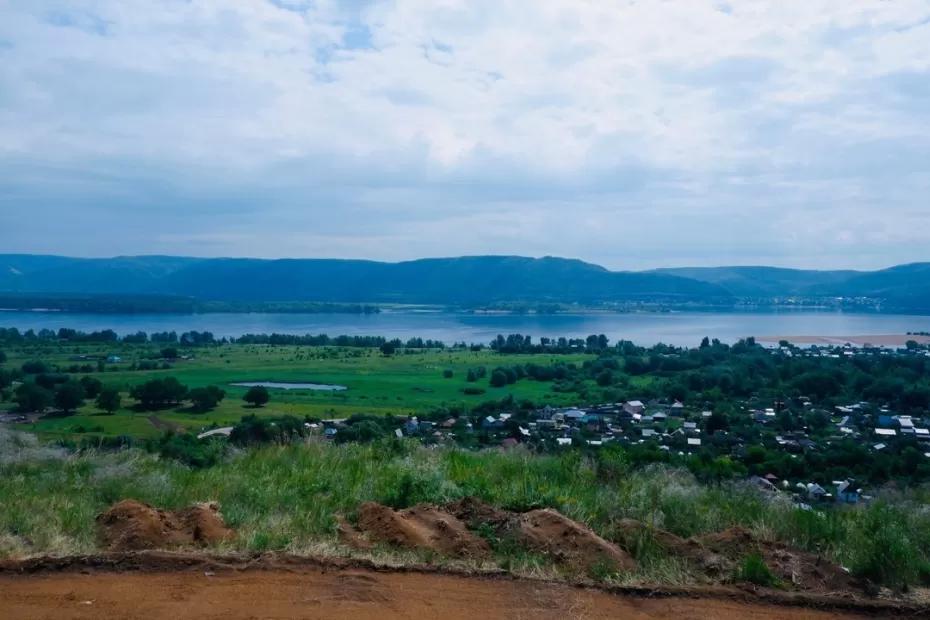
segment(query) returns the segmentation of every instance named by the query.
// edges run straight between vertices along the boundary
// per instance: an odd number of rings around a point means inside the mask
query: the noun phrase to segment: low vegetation
[[[632,518],[686,538],[741,525],[763,540],[780,541],[834,559],[864,579],[901,589],[926,580],[930,545],[930,517],[921,494],[885,492],[872,504],[817,513],[800,509],[776,497],[768,497],[741,483],[702,485],[690,473],[661,466],[635,467],[616,451],[596,459],[574,452],[558,455],[533,455],[521,450],[506,452],[423,448],[414,442],[394,440],[336,445],[326,442],[272,445],[202,456],[215,461],[214,467],[198,468],[136,449],[107,452],[84,451],[78,454],[42,446],[31,436],[0,430],[0,496],[18,500],[0,504],[0,555],[5,557],[92,552],[98,548],[93,518],[115,502],[130,497],[168,510],[216,499],[227,522],[239,535],[223,548],[262,551],[349,553],[336,542],[338,516],[354,519],[358,505],[370,500],[401,509],[421,502],[442,503],[472,495],[499,507],[519,511],[551,506],[611,540],[621,519]],[[635,574],[622,576],[625,581],[691,583],[703,578],[671,554],[663,553],[656,545],[640,544],[631,549],[640,565]],[[519,572],[556,571],[537,557],[498,543],[496,562]],[[747,558],[737,578],[771,584],[757,559]],[[166,455],[187,439],[176,438],[163,447]]]

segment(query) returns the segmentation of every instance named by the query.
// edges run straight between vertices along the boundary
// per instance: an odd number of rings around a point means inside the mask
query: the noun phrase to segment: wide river
[[[498,334],[522,333],[537,339],[542,336],[584,337],[590,334],[604,334],[614,341],[625,338],[643,346],[660,342],[680,346],[696,346],[704,335],[730,343],[747,336],[847,336],[930,332],[930,316],[913,315],[786,311],[776,312],[686,312],[618,314],[486,315],[427,312],[384,312],[372,315],[326,314],[221,313],[211,314],[81,314],[58,312],[32,312],[2,311],[0,315],[0,327],[16,327],[20,330],[67,327],[87,331],[112,329],[122,335],[139,331],[210,331],[217,337],[239,336],[248,333],[265,333],[374,335],[404,339],[415,336],[447,342],[487,343]]]

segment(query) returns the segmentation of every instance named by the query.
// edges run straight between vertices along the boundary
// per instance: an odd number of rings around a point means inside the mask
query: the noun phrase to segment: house
[[[564,419],[568,421],[580,421],[586,416],[585,412],[578,409],[570,409],[564,413]]]
[[[808,483],[806,484],[799,482],[796,487],[807,495],[808,499],[815,500],[823,499],[827,494],[826,490],[816,483]]]
[[[835,498],[837,502],[853,504],[858,503],[859,499],[860,499],[861,489],[856,488],[854,480],[848,479],[843,481],[834,481],[834,483],[836,490]]]
[[[882,437],[893,437],[897,435],[897,431],[893,429],[881,428],[875,428],[875,434]]]
[[[677,400],[670,406],[669,411],[671,415],[680,416],[684,413],[684,404]]]
[[[656,431],[652,429],[647,429],[643,428],[641,432],[643,437],[653,437],[656,435]]]
[[[687,438],[687,445],[689,446],[700,447],[701,445],[701,439],[699,438]]]
[[[901,430],[908,429],[914,429],[913,419],[909,416],[896,416],[895,418]]]
[[[557,445],[560,446],[569,446],[573,443],[571,438],[567,438],[559,437],[560,438],[556,438]]]
[[[690,433],[699,433],[696,422],[685,422],[681,425],[685,432]]]
[[[627,401],[623,406],[623,410],[631,415],[642,414],[645,409],[645,405],[641,401],[637,400]]]

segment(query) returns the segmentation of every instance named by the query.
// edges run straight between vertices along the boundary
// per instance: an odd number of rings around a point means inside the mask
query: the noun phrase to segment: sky
[[[616,270],[689,265],[762,264],[815,268],[873,268],[930,259],[930,0],[396,0],[392,1],[230,0],[0,0],[0,251],[81,256],[168,254],[199,256],[332,257],[402,260],[419,257],[491,254],[575,256]]]

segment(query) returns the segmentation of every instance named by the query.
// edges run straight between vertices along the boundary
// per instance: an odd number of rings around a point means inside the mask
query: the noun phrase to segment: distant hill
[[[715,284],[663,273],[615,272],[577,260],[547,257],[538,259],[512,256],[486,256],[426,259],[395,263],[358,260],[314,259],[292,259],[270,260],[225,258],[209,259],[157,256],[119,257],[107,259],[81,259],[46,256],[0,255],[0,292],[160,295],[181,295],[205,300],[359,302],[435,304],[483,304],[506,302],[596,303],[637,300],[701,301],[732,298],[726,290]]]
[[[645,301],[667,303],[733,304],[741,300],[760,300],[789,297],[816,298],[871,298],[875,307],[891,310],[930,311],[930,263],[915,263],[872,272],[845,270],[823,271],[754,266],[675,268],[637,272],[613,271],[580,260],[550,257],[484,256],[426,259],[392,263],[362,260],[203,258],[163,256],[142,256],[89,259],[20,254],[0,256],[0,293],[131,295],[186,297],[207,301],[244,302],[400,303],[474,306],[507,302],[596,304]]]
[[[719,285],[735,296],[744,297],[770,297],[804,295],[816,287],[825,287],[838,284],[862,273],[850,270],[831,271],[804,270],[761,266],[727,266],[717,267],[670,268],[654,270],[653,273],[661,273],[694,279]]]
[[[652,272],[689,278],[720,286],[732,295],[739,298],[805,297],[820,298],[838,297],[851,298],[868,298],[876,300],[879,307],[888,310],[930,312],[930,263],[914,263],[871,272],[846,270],[830,271],[803,270],[756,266],[682,268],[659,269]]]
[[[872,272],[860,273],[845,280],[822,286],[815,289],[819,294],[849,297],[869,297],[883,300],[885,305],[891,309],[923,311],[930,309],[930,263],[912,263]]]

